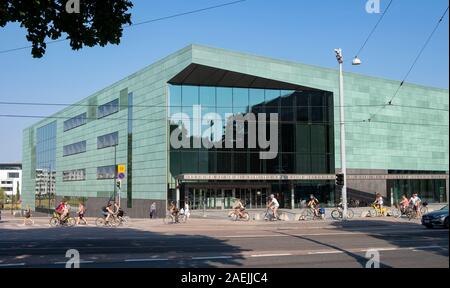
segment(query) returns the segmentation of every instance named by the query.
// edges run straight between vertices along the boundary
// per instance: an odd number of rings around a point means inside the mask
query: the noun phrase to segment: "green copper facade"
[[[145,204],[138,204],[139,200],[165,202],[170,184],[174,181],[169,172],[170,161],[168,117],[169,81],[191,65],[194,64],[280,82],[327,91],[334,93],[334,106],[339,107],[338,71],[334,70],[282,61],[239,53],[193,45],[182,50],[112,85],[44,120],[24,130],[23,135],[23,202],[35,208],[35,193],[41,167],[36,156],[39,129],[51,123],[56,123],[56,152],[55,167],[48,168],[55,173],[42,173],[45,177],[54,177],[56,195],[85,198],[110,198],[114,187],[114,179],[99,179],[99,167],[106,167],[118,164],[127,164],[132,169],[124,180],[122,187],[122,199],[128,199],[127,204],[132,209],[141,209],[134,214],[143,214]],[[372,171],[376,170],[431,171],[445,173],[449,170],[449,95],[448,90],[409,84],[404,85],[395,101],[394,106],[385,107],[370,123],[362,121],[367,119],[392,97],[400,82],[353,74],[345,72],[346,115],[347,125],[347,160],[349,169]],[[334,135],[335,167],[339,169],[339,109],[334,110]],[[118,145],[99,149],[99,137],[118,132]],[[117,99],[117,113],[98,119],[99,107]],[[63,147],[85,141],[85,152],[67,156]],[[69,130],[64,121],[85,114],[85,124]],[[132,100],[133,106],[127,104]]]

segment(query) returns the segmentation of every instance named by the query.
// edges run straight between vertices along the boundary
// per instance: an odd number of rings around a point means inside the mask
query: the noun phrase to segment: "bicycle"
[[[309,209],[305,209],[301,216],[299,217],[299,221],[305,220],[303,221],[325,220],[324,219],[325,214],[323,214],[319,213],[319,208],[318,208],[316,213],[313,208],[307,208]]]
[[[241,214],[243,215],[240,215],[237,211],[233,210],[231,214],[230,212],[230,216],[233,221],[240,221],[238,220],[246,221],[246,222],[250,220],[250,216],[248,212],[246,211],[242,211]]]
[[[171,213],[167,213],[166,217],[163,220],[165,224],[179,224],[179,223],[183,224],[187,222],[187,215],[183,214],[172,215]]]
[[[120,225],[121,225],[121,223],[117,215],[115,214],[111,214],[108,221],[106,221],[106,217],[105,216],[97,218],[95,221],[95,225],[98,227],[116,227]]]
[[[282,221],[282,219],[280,217],[279,212],[276,218],[275,216],[272,209],[269,207],[268,207],[263,217],[264,220],[267,221]]]
[[[339,206],[331,212],[331,215],[332,219],[336,220],[340,220],[343,219],[343,208],[340,206]],[[346,219],[353,219],[354,215],[354,211],[353,210],[348,208],[347,211]]]
[[[378,208],[376,204],[374,202],[368,212],[369,216],[372,217],[379,217],[386,216],[388,212],[388,209],[386,208]]]
[[[55,211],[49,223],[51,227],[56,227],[60,226],[71,227],[75,226],[76,222],[76,221],[72,216],[71,218],[69,213],[63,220],[60,219],[60,215],[57,213]]]

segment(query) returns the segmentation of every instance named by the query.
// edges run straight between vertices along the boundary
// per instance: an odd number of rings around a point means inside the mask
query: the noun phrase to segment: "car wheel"
[[[449,221],[448,217],[447,217],[444,222],[444,227],[447,229],[449,229]]]

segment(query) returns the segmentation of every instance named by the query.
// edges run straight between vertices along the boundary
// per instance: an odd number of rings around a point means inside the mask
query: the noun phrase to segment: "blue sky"
[[[29,49],[0,55],[0,101],[71,103],[86,97],[149,64],[192,43],[201,44],[327,67],[336,67],[336,62],[333,52],[333,48],[342,47],[347,58],[351,60],[380,16],[376,14],[367,14],[365,8],[366,0],[249,0],[243,3],[201,13],[135,27],[126,30],[121,44],[117,46],[86,48],[79,51],[72,51],[66,42],[50,45],[43,59],[32,59]],[[448,0],[394,0],[390,10],[361,55],[364,65],[355,68],[347,64],[345,70],[392,79],[401,80],[448,4]],[[449,27],[448,14],[407,81],[449,89]],[[138,22],[224,3],[230,0],[134,0],[133,21]],[[38,120],[32,119],[12,119],[0,117],[0,162],[21,161],[22,130]],[[0,30],[0,50],[28,45],[25,36],[25,31],[16,24],[11,24]],[[0,105],[0,114],[17,114],[50,115],[62,107],[32,107]],[[389,0],[381,0],[382,10],[387,6]]]

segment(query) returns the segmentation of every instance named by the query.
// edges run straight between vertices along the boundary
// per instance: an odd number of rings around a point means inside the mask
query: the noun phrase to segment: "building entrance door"
[[[195,210],[206,209],[231,209],[238,196],[248,209],[256,209],[265,208],[267,198],[270,194],[270,188],[261,186],[261,187],[240,187],[232,186],[224,188],[225,187],[213,187],[206,185],[187,185],[185,188],[185,196],[189,202],[191,209]]]

